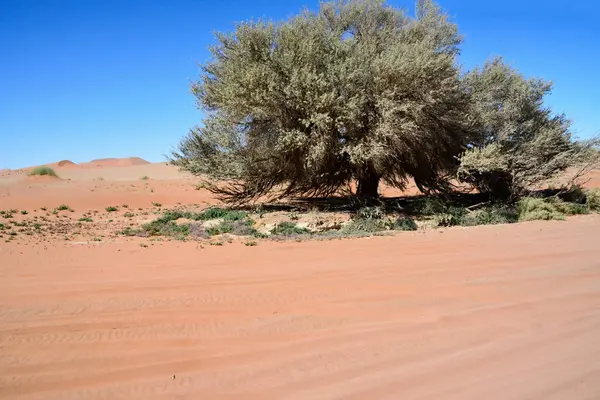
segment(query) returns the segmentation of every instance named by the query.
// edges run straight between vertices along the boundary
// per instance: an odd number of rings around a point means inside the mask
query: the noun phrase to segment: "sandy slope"
[[[0,295],[0,397],[15,399],[208,399],[216,398],[299,399],[600,399],[600,216],[588,216],[567,221],[403,234],[392,238],[284,244],[265,243],[253,248],[236,245],[200,249],[191,243],[163,243],[146,249],[124,243],[89,246],[61,244],[45,249],[20,246],[0,247],[2,289]]]

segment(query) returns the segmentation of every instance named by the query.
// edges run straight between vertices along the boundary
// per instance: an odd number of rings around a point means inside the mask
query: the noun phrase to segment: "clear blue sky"
[[[151,161],[161,161],[193,124],[201,122],[202,114],[195,108],[193,96],[189,94],[189,81],[198,77],[197,63],[206,61],[213,31],[231,30],[234,22],[259,17],[277,20],[291,16],[304,7],[317,8],[317,0],[5,0],[0,1],[0,167],[16,168],[67,159],[77,162],[87,161],[93,158],[139,156]],[[465,37],[461,59],[464,66],[470,68],[495,55],[500,55],[526,74],[552,80],[555,85],[549,104],[558,112],[564,112],[574,120],[574,132],[583,138],[600,131],[600,0],[440,0],[441,5],[452,15]],[[390,4],[414,10],[414,0],[390,0]]]

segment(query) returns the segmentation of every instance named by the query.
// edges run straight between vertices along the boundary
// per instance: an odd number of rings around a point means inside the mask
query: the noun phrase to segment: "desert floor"
[[[79,216],[93,214],[97,231],[74,234],[66,229],[43,237],[22,235],[8,241],[0,240],[0,398],[15,399],[381,399],[600,399],[600,215],[573,217],[567,220],[399,233],[395,236],[297,243],[265,241],[250,248],[237,241],[223,246],[200,246],[195,242],[162,241],[142,248],[139,238],[120,238],[109,233],[118,219],[104,209],[113,205],[135,211],[135,220],[152,219],[155,208],[189,204],[216,204],[204,190],[196,190],[194,179],[169,166],[133,160],[103,160],[85,165],[54,165],[61,179],[33,179],[24,171],[5,171],[0,174],[0,208],[28,212],[15,214],[17,222],[27,218],[75,221]],[[46,212],[64,203],[72,209],[53,215]],[[600,174],[593,176],[590,185],[600,186]]]

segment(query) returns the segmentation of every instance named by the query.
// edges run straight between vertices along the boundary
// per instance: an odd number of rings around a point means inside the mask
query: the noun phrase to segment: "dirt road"
[[[35,247],[0,242],[0,398],[21,399],[380,399],[600,399],[600,216],[588,216],[561,222],[542,222],[401,234],[394,237],[307,243],[261,243],[254,248],[237,244],[199,249],[194,243],[166,242],[145,248],[133,243],[76,244],[67,242]]]

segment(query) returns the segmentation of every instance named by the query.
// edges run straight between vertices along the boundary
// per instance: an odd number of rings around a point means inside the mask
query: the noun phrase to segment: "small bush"
[[[306,228],[298,227],[296,223],[292,222],[285,221],[276,225],[271,231],[271,235],[284,236],[288,236],[297,235],[308,234],[311,232]]]
[[[21,213],[23,215],[27,215],[28,213],[29,212],[25,210],[21,210],[20,214]]]
[[[143,176],[139,179],[143,180],[147,180],[150,178],[147,176]]]
[[[160,203],[156,202],[152,202],[152,205],[155,207],[160,207],[163,205]]]
[[[202,220],[219,219],[221,218],[227,221],[234,221],[241,220],[247,217],[249,213],[242,211],[226,209],[216,207],[214,208],[209,208],[200,213],[195,215],[192,219]]]
[[[520,200],[517,205],[518,215],[518,220],[521,221],[544,220],[563,220],[566,216],[571,215],[584,214],[588,212],[587,207],[584,205],[565,202],[561,200],[553,198],[546,199],[540,198],[527,197]]]
[[[347,224],[342,228],[342,232],[347,234],[364,233],[370,233],[384,231],[389,229],[388,223],[382,219],[369,218],[365,218],[355,217]]]
[[[170,236],[181,237],[189,235],[189,225],[187,224],[178,225],[172,221],[166,221],[156,220],[142,226],[142,230],[149,236]]]
[[[586,192],[586,203],[585,203],[587,207],[590,211],[600,212],[600,188],[595,188],[597,189],[591,189]]]
[[[34,176],[49,176],[56,177],[58,176],[55,171],[51,168],[46,166],[42,166],[34,168],[29,175]]]
[[[91,222],[89,223],[93,222],[92,218],[88,217],[83,217],[78,219],[79,222]]]
[[[104,209],[108,212],[114,212],[118,211],[118,207],[114,206],[109,206]]]
[[[393,230],[406,231],[416,231],[418,227],[417,226],[415,222],[412,218],[405,216],[403,216],[394,221],[391,227]]]
[[[228,233],[238,236],[250,236],[255,234],[256,230],[252,227],[253,222],[249,219],[245,219],[241,220],[227,220],[223,221],[219,224],[212,227],[206,229],[206,230],[210,236],[221,234]]]
[[[485,225],[504,224],[517,222],[518,217],[516,211],[513,207],[502,205],[492,206],[476,210],[466,214],[462,217],[460,225],[467,226]]]
[[[131,218],[135,216],[135,214],[130,212],[127,212],[123,214],[125,216],[123,217],[130,218]]]
[[[206,230],[204,229],[200,223],[190,223],[189,225],[188,232],[188,236],[192,238],[193,239],[206,239],[210,237],[210,236]]]

